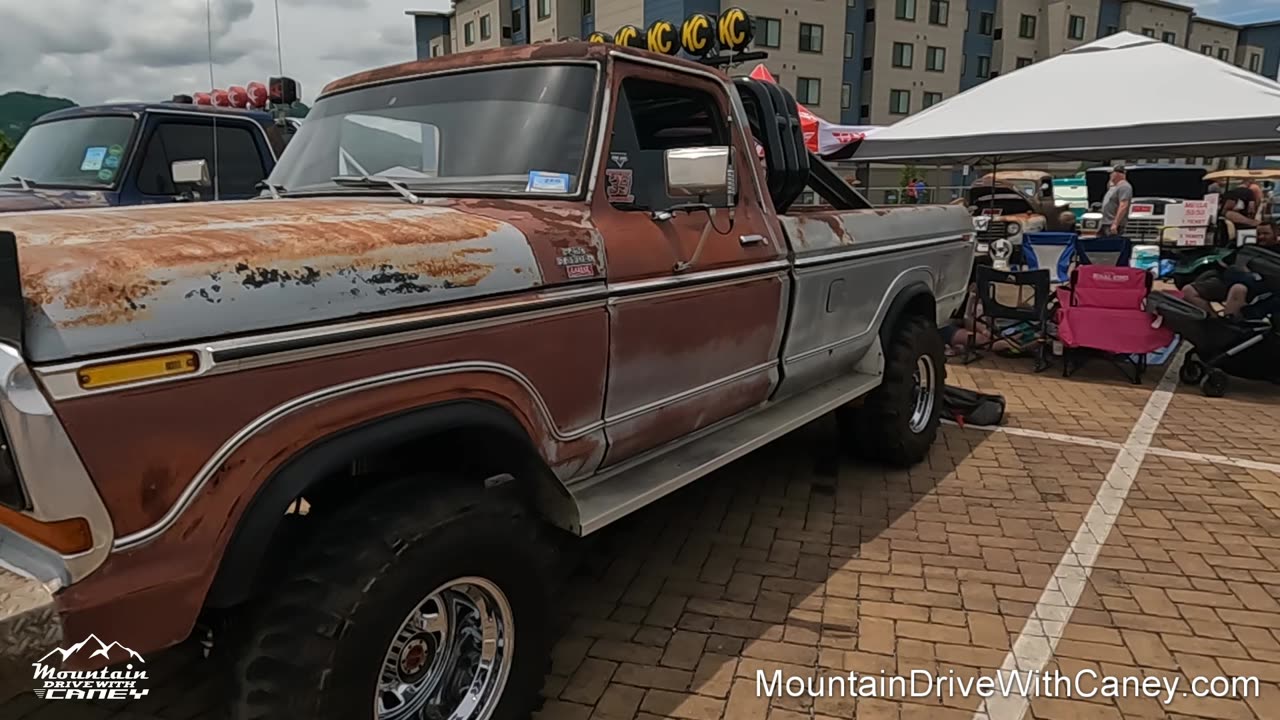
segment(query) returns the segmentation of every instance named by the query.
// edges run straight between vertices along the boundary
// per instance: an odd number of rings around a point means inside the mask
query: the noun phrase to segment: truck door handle
[[[740,236],[740,243],[744,246],[764,243],[766,239],[763,235],[757,234],[746,235]]]

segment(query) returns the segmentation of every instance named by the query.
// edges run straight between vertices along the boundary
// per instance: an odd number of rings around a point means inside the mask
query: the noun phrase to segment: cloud
[[[83,105],[114,100],[157,100],[209,88],[209,35],[213,35],[213,84],[221,88],[278,75],[274,0],[210,0],[206,11],[206,0],[168,0],[158,4],[148,0],[0,0],[0,92],[23,90],[67,97]],[[307,101],[329,81],[355,72],[415,57],[413,18],[406,16],[404,0],[279,0],[284,73],[299,80]],[[413,9],[444,10],[449,0],[411,0]]]

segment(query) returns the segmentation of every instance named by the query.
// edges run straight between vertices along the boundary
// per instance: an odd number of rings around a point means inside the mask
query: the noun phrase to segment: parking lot
[[[1027,362],[988,359],[967,367],[949,367],[952,383],[1006,394],[1006,423],[997,431],[946,425],[929,461],[905,473],[856,464],[837,453],[833,424],[821,420],[594,536],[585,561],[562,598],[559,641],[546,679],[541,720],[672,717],[690,720],[949,718],[1275,718],[1280,685],[1280,388],[1236,382],[1227,398],[1211,399],[1172,384],[1176,373],[1152,367],[1144,386],[1132,386],[1102,361],[1065,380],[1054,371],[1033,375]],[[1000,669],[1157,678],[1174,686],[1169,703],[1151,697],[990,697],[943,691],[918,697],[760,696],[757,677],[827,678],[927,671],[952,683],[994,674]],[[53,720],[212,718],[227,689],[193,646],[147,659],[155,679],[150,697],[123,707],[43,702],[29,695],[0,708],[0,718]],[[1195,697],[1191,680],[1256,675],[1259,697]]]

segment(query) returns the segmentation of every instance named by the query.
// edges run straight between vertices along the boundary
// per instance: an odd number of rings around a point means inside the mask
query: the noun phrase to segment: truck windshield
[[[19,178],[37,186],[103,189],[113,187],[121,170],[136,120],[131,116],[95,116],[72,118],[37,124],[28,130],[0,170],[0,185],[20,185]]]
[[[528,65],[426,77],[340,93],[316,102],[269,180],[289,192],[330,191],[341,187],[332,179],[339,176],[373,176],[393,179],[417,191],[479,194],[541,192],[576,194],[586,156],[597,70],[591,65]]]

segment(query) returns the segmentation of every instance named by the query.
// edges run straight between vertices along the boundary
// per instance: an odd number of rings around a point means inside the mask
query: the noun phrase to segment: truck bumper
[[[60,645],[63,637],[62,623],[56,607],[53,594],[45,584],[0,566],[0,703],[30,688],[34,682],[34,670],[32,664]]]

